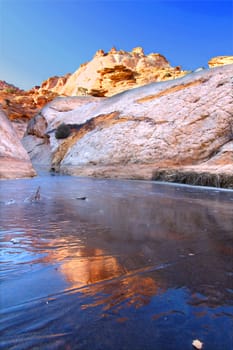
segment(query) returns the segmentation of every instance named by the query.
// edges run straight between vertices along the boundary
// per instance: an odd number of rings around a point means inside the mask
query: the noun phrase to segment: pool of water
[[[0,280],[0,301],[1,305],[0,326],[0,349],[28,349],[141,350],[154,349],[162,350],[193,349],[192,340],[197,339],[204,343],[204,349],[218,350],[229,350],[233,348],[233,244],[233,191],[137,181],[102,180],[61,176],[42,176],[28,180],[9,180],[0,182],[0,257],[1,261]],[[32,200],[38,186],[40,186],[40,200]]]

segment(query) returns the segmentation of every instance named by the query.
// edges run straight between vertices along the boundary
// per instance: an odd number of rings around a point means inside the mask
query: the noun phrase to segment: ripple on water
[[[181,345],[185,349],[191,348],[193,339],[201,339],[206,349],[230,349],[232,338],[232,248],[232,202],[233,193],[163,185],[147,182],[96,180],[54,176],[50,178],[6,182],[0,194],[1,284],[1,311],[0,324],[2,349],[100,349],[104,350],[129,349],[149,349],[178,350]],[[37,203],[25,201],[41,185],[41,200]],[[88,200],[75,200],[84,195]]]

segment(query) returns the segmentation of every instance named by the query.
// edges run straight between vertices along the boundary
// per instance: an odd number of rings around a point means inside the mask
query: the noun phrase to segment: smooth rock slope
[[[23,147],[17,135],[10,122],[2,110],[0,110],[0,163],[0,178],[14,178],[31,177],[36,175],[31,163],[30,159],[26,151]]]
[[[158,83],[154,83],[120,93],[109,98],[79,97],[58,98],[51,102],[43,108],[40,114],[29,123],[27,135],[22,142],[30,153],[33,163],[45,163],[54,170],[69,174],[128,178],[155,179],[202,184],[212,184],[222,187],[233,187],[233,112],[232,79],[233,64],[209,70],[205,70],[187,75],[179,79]],[[56,128],[62,123],[69,124],[72,132],[68,138],[59,140],[55,138]]]
[[[0,106],[12,122],[20,138],[23,136],[28,121],[37,114],[43,106],[58,96],[84,96],[88,95],[100,97],[111,96],[117,93],[136,87],[142,86],[152,82],[156,82],[176,79],[190,73],[186,70],[182,70],[180,66],[172,67],[164,56],[158,53],[153,53],[146,55],[141,47],[136,47],[130,52],[113,48],[107,53],[102,50],[98,50],[91,61],[81,64],[79,68],[72,74],[69,73],[63,76],[53,76],[42,82],[41,86],[36,86],[27,91],[22,90],[9,83],[0,80]],[[208,64],[210,68],[233,63],[233,56],[218,56],[209,60]]]
[[[4,81],[0,81],[0,106],[11,121],[20,138],[23,136],[28,121],[37,114],[43,106],[58,96],[77,96],[90,95],[103,97],[104,96],[110,96],[133,87],[144,85],[150,82],[172,79],[185,75],[188,71],[182,71],[180,67],[171,67],[165,57],[159,54],[155,54],[145,55],[142,48],[138,47],[129,52],[113,48],[107,53],[99,49],[91,61],[83,64],[72,74],[69,73],[63,76],[58,76],[50,77],[41,84],[41,86],[36,86],[27,91],[22,90]]]

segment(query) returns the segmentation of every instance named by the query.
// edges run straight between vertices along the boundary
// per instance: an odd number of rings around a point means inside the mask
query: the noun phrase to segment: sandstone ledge
[[[233,165],[230,165],[218,167],[217,166],[207,167],[201,165],[191,166],[173,167],[175,166],[160,167],[156,164],[134,164],[128,165],[113,165],[105,166],[107,165],[79,166],[63,166],[58,173],[75,176],[84,176],[102,178],[112,178],[116,179],[160,181],[185,184],[191,185],[216,187],[220,188],[233,189]]]
[[[28,150],[33,164],[46,164],[55,171],[71,175],[131,179],[158,180],[232,188],[231,177],[233,173],[233,143],[232,84],[231,80],[232,72],[232,65],[219,67],[190,74],[178,80],[150,84],[104,99],[92,97],[85,101],[86,97],[59,98],[48,104],[32,122],[23,141],[24,146]],[[56,139],[56,130],[63,122],[71,127],[71,134],[65,139]],[[46,152],[50,155],[49,160],[42,153],[46,139]]]
[[[16,159],[14,158],[4,157],[0,157],[0,179],[11,179],[26,178],[30,178],[36,176],[36,173],[32,166],[30,161]]]

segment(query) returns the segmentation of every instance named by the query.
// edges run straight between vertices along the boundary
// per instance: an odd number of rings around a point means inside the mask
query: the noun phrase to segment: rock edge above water
[[[56,99],[42,109],[41,113],[30,122],[23,143],[30,154],[33,163],[47,164],[49,168],[61,173],[84,176],[153,179],[232,188],[233,160],[233,112],[232,79],[233,64],[191,74],[176,80],[159,83],[154,83],[138,88],[132,89],[108,98],[84,97],[69,97]],[[57,140],[55,134],[57,127],[63,123],[70,124],[72,133],[65,139]]]

